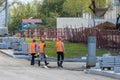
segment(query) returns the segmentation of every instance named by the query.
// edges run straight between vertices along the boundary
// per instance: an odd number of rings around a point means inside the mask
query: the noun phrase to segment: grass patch
[[[65,47],[65,58],[75,58],[85,56],[87,55],[87,47],[81,44],[77,43],[74,43],[66,42],[64,43]],[[55,46],[56,42],[54,41],[46,41],[46,54],[51,57],[56,57],[56,53]],[[107,51],[103,50],[97,49],[97,56],[101,56],[105,53],[107,53]],[[25,41],[28,43],[32,42],[32,39],[28,38],[27,37]],[[37,42],[38,43],[41,41],[38,39]]]

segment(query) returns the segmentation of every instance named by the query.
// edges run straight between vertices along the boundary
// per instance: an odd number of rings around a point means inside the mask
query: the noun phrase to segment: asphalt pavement
[[[88,74],[83,71],[84,69],[85,63],[79,62],[64,62],[63,66],[65,67],[63,68],[57,68],[56,62],[49,62],[51,63],[47,66],[50,68],[47,69],[43,68],[43,66],[38,67],[37,63],[33,66],[30,65],[30,61],[21,59],[16,59],[8,56],[4,54],[0,53],[0,80],[117,80],[119,79],[115,79],[103,76],[96,75],[90,74]],[[42,63],[43,65],[45,64],[43,63]]]

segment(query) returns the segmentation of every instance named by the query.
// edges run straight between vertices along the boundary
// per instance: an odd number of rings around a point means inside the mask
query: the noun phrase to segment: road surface
[[[37,64],[34,66],[30,66],[30,62],[26,60],[16,59],[9,57],[8,56],[1,53],[0,54],[0,80],[118,80],[116,79],[115,79],[107,77],[96,75],[91,74],[87,74],[82,71],[73,70],[69,70],[69,69],[75,67],[73,68],[77,67],[76,68],[80,66],[83,66],[79,63],[73,63],[67,62],[63,64],[65,65],[62,65],[66,67],[66,69],[62,69],[56,68],[56,63],[52,62],[53,63],[50,63],[51,68],[47,69],[40,67],[37,66]],[[67,68],[68,66],[68,70]]]

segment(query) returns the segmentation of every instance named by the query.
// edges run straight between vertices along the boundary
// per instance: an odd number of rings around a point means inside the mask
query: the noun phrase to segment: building
[[[108,22],[106,21],[116,24],[116,19],[94,19],[96,20],[90,19],[81,18],[77,18],[73,17],[75,18],[69,17],[70,18],[66,17],[60,17],[58,18],[57,19],[57,28],[66,28],[66,27],[70,28],[74,28],[87,27],[92,27],[101,23]],[[94,23],[95,20],[95,25]]]

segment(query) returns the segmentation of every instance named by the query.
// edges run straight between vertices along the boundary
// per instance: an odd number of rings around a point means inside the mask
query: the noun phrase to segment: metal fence
[[[78,43],[80,42],[87,43],[88,39],[88,36],[96,36],[97,40],[97,46],[98,48],[109,49],[119,50],[120,48],[120,31],[116,30],[107,30],[103,29],[89,28],[52,28],[48,29],[29,29],[25,31],[24,32],[25,37],[32,37],[30,38],[35,37],[40,38],[42,36],[46,37],[47,40],[57,40],[58,35],[59,36],[62,36],[63,37],[65,41],[69,41]]]

